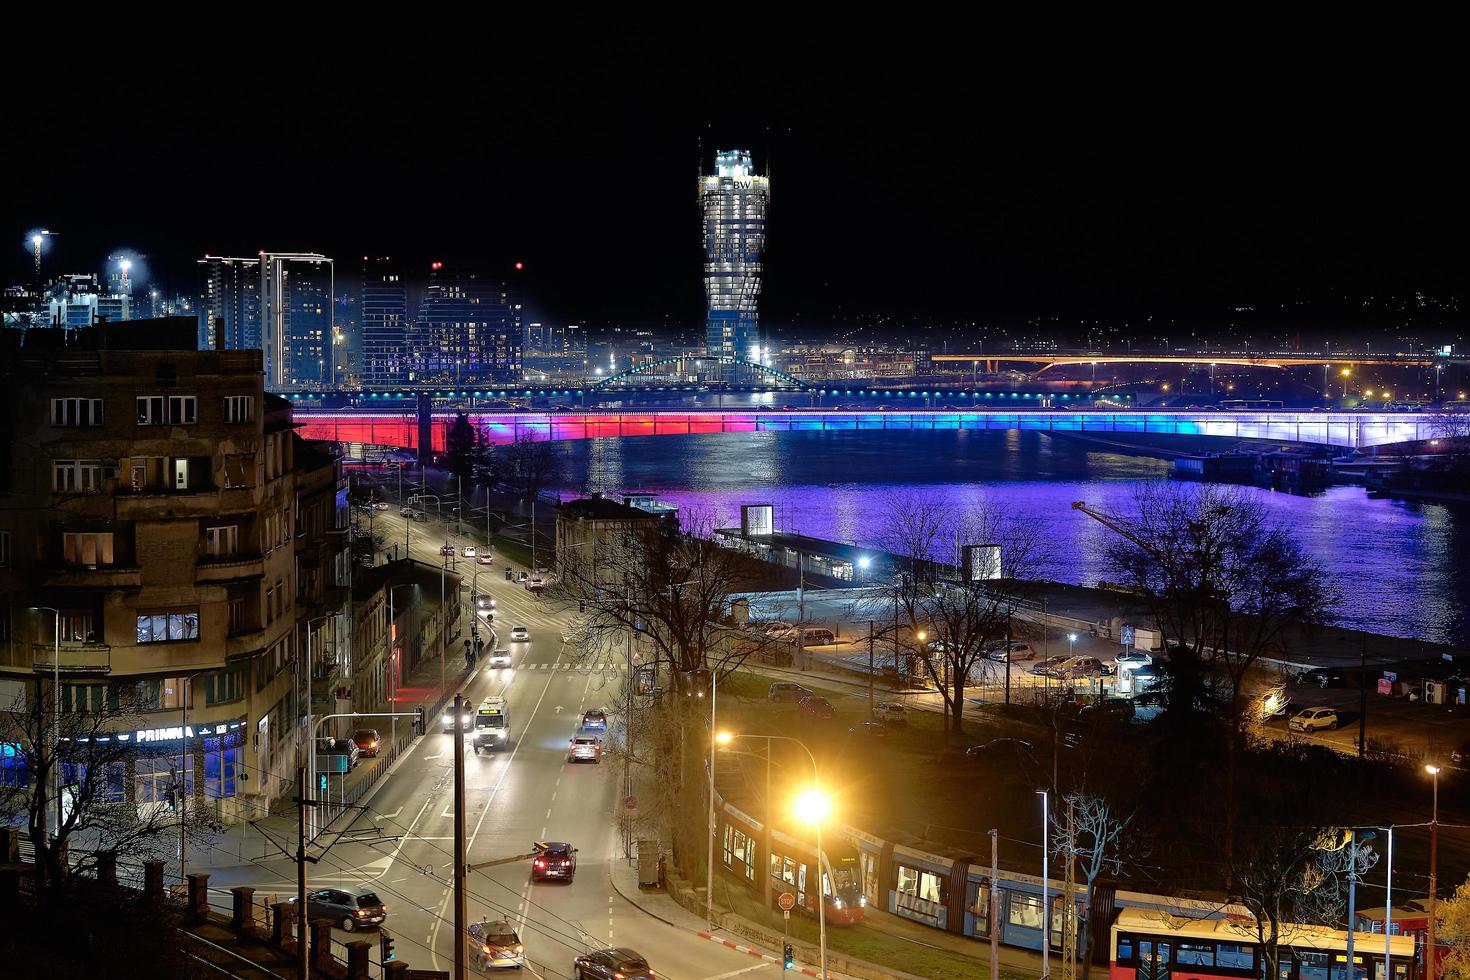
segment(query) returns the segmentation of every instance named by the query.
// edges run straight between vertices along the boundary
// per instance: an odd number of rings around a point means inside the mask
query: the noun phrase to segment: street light
[[[1075,643],[1077,639],[1077,633],[1069,633],[1067,638],[1069,643],[1069,658],[1074,656],[1075,647]]]
[[[740,732],[721,732],[713,737],[716,745],[728,745],[738,738],[764,738],[766,745],[766,830],[768,835],[775,833],[771,826],[770,755],[772,742],[792,742],[799,745],[812,765],[812,785],[797,796],[795,810],[797,818],[811,824],[817,833],[817,933],[821,959],[823,980],[827,978],[827,908],[826,875],[822,869],[822,822],[831,811],[831,804],[826,794],[817,789],[820,781],[817,777],[817,758],[801,739],[785,735],[757,735]],[[769,844],[765,862],[770,863]]]
[[[1439,766],[1428,764],[1424,769],[1432,778],[1433,793],[1432,800],[1431,834],[1428,917],[1426,951],[1426,980],[1435,980],[1436,966],[1436,911],[1437,889],[1437,842],[1438,820],[1438,777],[1441,770]],[[1388,928],[1387,918],[1384,929]]]
[[[1041,818],[1043,834],[1042,849],[1043,866],[1042,871],[1042,945],[1043,961],[1042,980],[1049,978],[1050,925],[1049,876],[1049,849],[1048,830],[1049,818],[1048,793],[1045,789],[1035,791],[1041,799]]]

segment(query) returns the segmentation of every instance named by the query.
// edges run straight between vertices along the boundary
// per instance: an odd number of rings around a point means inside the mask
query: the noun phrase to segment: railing
[[[62,640],[58,647],[53,643],[32,643],[32,659],[34,670],[58,670],[62,672],[110,672],[110,645]]]

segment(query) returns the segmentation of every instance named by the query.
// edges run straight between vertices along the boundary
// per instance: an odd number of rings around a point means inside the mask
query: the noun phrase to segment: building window
[[[183,708],[187,678],[167,677],[169,678],[149,678],[138,682],[136,709],[141,711],[174,710]]]
[[[227,703],[239,700],[242,695],[242,673],[238,668],[206,675],[203,679],[206,705],[213,705]]]
[[[136,643],[141,644],[198,640],[199,636],[199,615],[197,611],[140,615],[136,616]]]
[[[59,619],[60,636],[63,641],[82,643],[97,643],[97,636],[93,612],[85,610],[62,610]]]
[[[225,414],[227,423],[241,423],[253,421],[253,414],[254,400],[253,396],[233,395],[225,397]]]
[[[99,426],[103,424],[103,400],[91,398],[53,398],[51,402],[51,423],[57,426]]]
[[[63,712],[92,713],[101,713],[116,705],[115,699],[110,699],[107,684],[63,684],[61,691],[61,703]]]
[[[245,600],[241,597],[233,597],[228,600],[228,631],[232,635],[243,631],[245,619]]]
[[[250,487],[254,485],[253,476],[255,469],[254,458],[252,454],[226,454],[225,459],[224,471],[225,487],[230,488]]]
[[[189,488],[189,473],[190,467],[188,458],[177,458],[173,460],[174,466],[174,488],[177,490],[185,490]]]
[[[197,422],[197,398],[192,395],[175,395],[171,396],[136,396],[137,420],[138,425],[191,424]]]
[[[65,493],[92,493],[99,492],[101,488],[101,462],[96,460],[53,460],[53,491]]]
[[[233,525],[208,528],[206,532],[207,536],[207,550],[209,555],[219,557],[236,555],[238,551],[238,525]]]
[[[194,785],[193,756],[191,752],[175,753],[165,756],[151,756],[140,752],[134,760],[134,804],[160,802],[167,803],[176,810],[181,797],[192,797]],[[181,763],[185,769],[181,780],[179,770]]]
[[[115,536],[109,532],[63,533],[63,557],[67,564],[95,568],[100,565],[112,565],[114,561],[113,541]]]
[[[6,530],[0,530],[0,567],[8,567],[10,563],[10,531]]]

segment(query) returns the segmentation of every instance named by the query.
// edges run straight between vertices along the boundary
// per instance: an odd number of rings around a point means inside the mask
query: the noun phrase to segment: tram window
[[[1133,949],[1134,939],[1131,935],[1120,935],[1117,942],[1116,962],[1120,964],[1130,962],[1133,960],[1134,953]]]
[[[1042,912],[1043,906],[1039,896],[1025,894],[1011,893],[1008,911],[1008,922],[1013,925],[1035,929],[1042,929]]]
[[[1295,954],[1298,962],[1300,980],[1328,980],[1329,973],[1328,966],[1328,958],[1326,953],[1311,951],[1299,951]]]
[[[1180,942],[1175,947],[1175,966],[1214,966],[1214,951],[1213,944],[1189,943]]]
[[[1244,945],[1219,943],[1216,950],[1216,965],[1222,968],[1252,971],[1254,964],[1253,947]]]

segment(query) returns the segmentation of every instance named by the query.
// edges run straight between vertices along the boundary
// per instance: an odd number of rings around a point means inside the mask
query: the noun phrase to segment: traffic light
[[[415,708],[415,718],[413,722],[413,730],[415,735],[424,735],[426,731],[426,719],[424,707],[420,706]]]
[[[387,963],[395,959],[394,946],[394,939],[386,932],[380,932],[380,963]]]
[[[321,773],[318,777],[318,791],[322,793],[327,793],[329,790],[329,775],[326,773]]]
[[[783,969],[794,969],[795,965],[794,948],[790,943],[784,945],[783,950]]]

